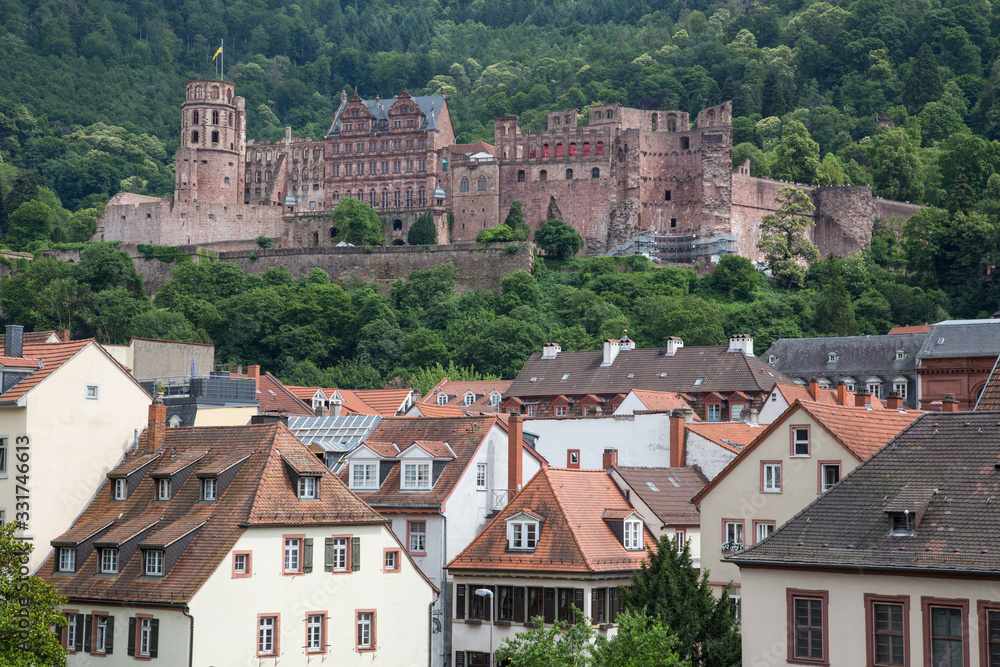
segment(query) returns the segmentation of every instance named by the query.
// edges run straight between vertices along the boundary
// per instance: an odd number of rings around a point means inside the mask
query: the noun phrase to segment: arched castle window
[[[680,149],[683,150],[688,150],[689,148],[689,138],[687,137],[681,137],[680,140]]]
[[[549,144],[543,144],[542,151],[542,157],[547,159],[550,155],[550,149]]]
[[[401,192],[399,188],[395,188],[394,193],[393,200],[395,208],[399,208],[401,203]]]
[[[565,179],[568,180],[573,180],[573,170],[568,168],[565,172]]]
[[[217,110],[213,110],[212,113],[212,124],[215,125],[219,125],[219,111]]]
[[[272,159],[272,152],[269,148],[266,152],[266,161],[270,162]]]
[[[364,194],[362,190],[358,190],[357,193],[357,197],[356,197],[359,201],[364,202]]]
[[[336,238],[337,234],[337,230],[338,231],[336,227],[331,227],[329,231],[330,238],[332,239]]]
[[[508,158],[508,149],[505,147],[503,150],[503,158],[506,159]]]
[[[602,112],[600,111],[596,111],[595,114],[595,120],[601,120],[602,118]]]
[[[255,154],[255,159],[256,161],[260,161],[262,157],[261,151],[257,150]]]
[[[388,208],[389,203],[388,202],[388,190],[383,188],[381,202],[382,208]]]
[[[480,175],[477,180],[477,191],[487,191],[487,180],[484,175]]]
[[[518,170],[517,175],[517,182],[525,182],[526,178],[526,175],[524,170]]]
[[[564,118],[564,124],[569,125],[570,125],[571,121],[571,117],[568,115],[567,114]]]
[[[224,184],[230,184],[230,179],[227,175],[225,178],[224,176]]]
[[[668,132],[676,132],[676,116],[670,114],[667,118],[667,128]]]
[[[602,141],[598,141],[596,145],[596,155],[603,155],[604,153],[604,145]],[[611,114],[610,110],[608,113]]]
[[[377,207],[376,206],[376,193],[374,189],[371,189],[369,195],[369,205],[373,208]]]
[[[192,113],[192,123],[194,124],[198,124],[199,122],[199,111],[195,109]]]
[[[312,176],[313,180],[318,180],[319,178],[319,171],[318,167],[314,167],[312,172]]]
[[[516,158],[520,160],[523,156],[523,145],[517,145],[515,149]]]
[[[596,167],[591,169],[591,175],[592,179],[596,179],[600,178],[600,169]]]
[[[191,138],[192,143],[196,144],[199,143],[200,136],[198,131],[192,131]]]
[[[606,118],[610,120],[611,119],[613,118],[614,112],[614,111],[609,109],[606,113]]]
[[[569,155],[571,156],[575,156],[576,154],[576,143],[572,141],[569,145]]]
[[[296,167],[292,172],[292,180],[294,181],[298,180],[298,170]]]
[[[651,129],[653,132],[657,131],[658,117],[658,115],[654,113],[652,116],[651,125]]]
[[[502,134],[506,136],[508,133],[508,127],[509,126],[505,125],[503,126],[502,127]]]
[[[426,203],[426,192],[425,187],[420,187],[418,191],[418,202],[420,206],[424,206]]]
[[[536,158],[537,156],[537,148],[535,147],[531,147],[530,152],[530,157],[532,158]]]
[[[319,148],[315,148],[313,151],[313,159],[315,160],[319,160],[321,156],[321,152]]]
[[[265,173],[265,182],[270,182],[271,180],[271,172],[272,171],[268,170]]]
[[[396,231],[401,231],[403,227],[403,223],[401,219],[394,219],[393,224],[393,230]]]
[[[563,156],[563,144],[561,143],[557,143],[556,146],[556,157],[560,157]]]
[[[260,183],[262,178],[262,174],[259,170],[256,172],[255,181],[256,183]]]
[[[590,153],[590,143],[588,142],[584,142],[583,145],[583,156],[588,156]]]
[[[218,100],[219,98],[219,89],[217,86],[213,86],[212,89],[212,99],[214,100]]]
[[[469,178],[463,176],[460,182],[460,192],[468,192],[470,188]]]
[[[412,188],[407,188],[406,193],[406,203],[407,207],[412,207],[414,202],[413,199],[413,192]]]
[[[542,169],[539,173],[539,180],[542,181],[547,181],[547,171]]]

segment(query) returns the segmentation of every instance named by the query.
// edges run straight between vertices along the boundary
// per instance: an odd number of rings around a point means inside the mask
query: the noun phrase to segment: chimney
[[[23,356],[23,336],[24,328],[20,325],[7,325],[5,333],[4,356],[10,358],[18,358]]]
[[[341,416],[342,409],[342,405],[341,401],[330,401],[329,416],[337,417]]]
[[[748,417],[747,419],[747,423],[752,426],[759,426],[759,411],[755,408],[751,408],[747,413]]]
[[[685,424],[693,422],[694,411],[689,408],[678,408],[671,411],[669,424],[670,434],[670,467],[684,467],[686,458],[685,428]]]
[[[753,356],[753,339],[747,334],[735,334],[737,335],[730,336],[728,352],[741,352],[748,356]]]
[[[809,393],[812,397],[814,401],[818,401],[819,385],[818,381],[814,378],[809,381],[808,388]]]
[[[842,382],[837,385],[837,403],[842,406],[847,406],[848,392],[846,383]]]
[[[603,352],[603,361],[601,365],[604,367],[611,366],[621,349],[621,341],[611,339],[607,339],[604,343]]]
[[[165,443],[166,429],[166,408],[161,399],[156,398],[150,406],[148,412],[148,433],[146,442],[148,451],[154,451],[163,447]]]
[[[602,466],[604,470],[608,470],[613,467],[617,466],[618,460],[618,453],[617,449],[610,449],[603,452]]]
[[[958,411],[958,402],[956,399],[955,394],[945,394],[945,395],[942,401],[942,412],[954,412]]]
[[[855,407],[861,407],[870,406],[872,401],[872,396],[868,393],[866,389],[859,388],[855,394]]]
[[[561,352],[561,346],[555,343],[546,343],[543,347],[542,355],[542,359],[552,359],[556,358],[559,352]]]
[[[63,342],[70,342],[71,340],[71,334],[70,329],[65,329],[62,331],[61,340]]]
[[[898,410],[903,408],[903,400],[901,396],[896,392],[891,392],[887,398],[887,407],[890,409],[894,409]]]
[[[682,339],[677,337],[670,337],[667,342],[667,347],[666,356],[674,356],[679,349],[683,348],[684,344]]]
[[[255,380],[259,380],[260,376],[260,365],[251,365],[247,367],[247,376]]]
[[[508,421],[508,490],[520,491],[522,478],[523,438],[523,419],[521,415],[511,414]]]
[[[317,417],[324,417],[328,416],[329,410],[325,404],[320,404],[315,408],[314,412]]]

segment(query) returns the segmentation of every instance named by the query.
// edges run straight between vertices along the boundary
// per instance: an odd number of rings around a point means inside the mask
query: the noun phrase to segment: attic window
[[[508,523],[508,545],[511,550],[533,550],[537,544],[538,534],[538,522],[534,521],[513,521]]]
[[[695,380],[694,385],[695,386],[701,386],[704,380],[704,377],[700,377]]]
[[[531,382],[535,382],[537,381],[537,377],[531,377],[529,381]]]
[[[476,398],[476,393],[469,391],[464,394],[464,406],[468,406],[475,402]]]
[[[413,489],[425,490],[430,489],[431,485],[430,480],[431,467],[430,463],[406,463],[403,467],[403,479],[402,488],[405,490],[415,490]]]
[[[626,375],[628,379],[632,379],[634,378],[634,374],[633,373],[630,373]]]
[[[906,512],[900,512],[896,513],[890,513],[890,535],[897,536],[913,536],[915,533],[915,521],[916,517],[910,513]]]
[[[446,405],[449,399],[448,395],[444,392],[438,392],[436,399],[436,403],[439,405]]]
[[[942,337],[937,339],[937,344],[939,345],[944,344],[945,340],[946,339]]]
[[[490,399],[489,404],[492,408],[493,407],[500,405],[501,395],[498,391],[493,391],[490,395]]]
[[[202,501],[215,501],[217,498],[217,479],[214,477],[207,477],[201,480],[202,484]]]
[[[777,356],[772,354],[773,355],[769,355],[768,363],[772,366],[776,365],[778,358]]]
[[[642,521],[636,519],[624,520],[624,535],[623,544],[627,550],[638,550],[642,549]]]
[[[828,359],[827,363],[836,363],[838,360],[838,354],[836,353],[831,353],[828,355]]]
[[[127,479],[114,479],[114,500],[119,501],[127,500]]]
[[[895,359],[898,361],[904,360],[906,356],[906,354],[904,350],[897,350],[896,352]]]
[[[170,478],[156,479],[156,501],[170,501]]]
[[[308,476],[303,476],[298,479],[298,498],[302,500],[316,499],[316,477]]]

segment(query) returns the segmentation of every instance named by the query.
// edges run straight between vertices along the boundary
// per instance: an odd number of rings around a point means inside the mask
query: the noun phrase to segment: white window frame
[[[118,548],[101,548],[101,574],[118,574]]]
[[[405,490],[426,490],[431,488],[431,462],[403,463],[403,473],[402,488]]]
[[[827,363],[837,363],[839,356],[837,353],[829,353]]]
[[[150,549],[145,551],[145,557],[144,572],[146,576],[163,576],[164,572],[164,559],[165,555],[163,550]]]
[[[446,392],[440,391],[436,397],[436,401],[437,405],[443,405],[447,404],[449,400],[449,396]]]
[[[139,656],[145,657],[149,657],[151,652],[152,619],[148,618],[143,618],[139,620],[139,634],[136,651]]]
[[[811,454],[811,430],[807,427],[792,427],[792,457],[809,457]],[[806,453],[799,453],[799,444],[804,444],[806,449]],[[799,432],[805,432],[805,438],[803,439],[799,438]]]
[[[100,396],[100,386],[97,384],[87,384],[85,390],[85,396],[86,400],[99,400]]]
[[[3,436],[0,440],[0,478],[8,478],[9,456],[8,438]]]
[[[642,548],[642,521],[635,519],[624,520],[623,543],[626,549],[631,550],[637,550]]]
[[[121,501],[127,500],[127,479],[113,479],[114,487],[114,500]]]
[[[898,394],[902,399],[907,399],[907,388],[908,382],[894,382],[892,386],[893,388],[893,392]]]
[[[877,382],[870,382],[866,383],[866,388],[869,394],[874,398],[881,398],[880,394],[881,382],[875,381]]]
[[[94,650],[95,653],[106,653],[108,622],[108,616],[98,616],[95,623]]]
[[[739,421],[746,404],[742,402],[738,402],[730,405],[730,421]]]
[[[706,403],[706,421],[721,421],[721,404],[717,403]]]
[[[0,526],[1,526],[5,525],[7,521],[6,518],[6,508],[0,508]]]
[[[302,542],[300,538],[284,538],[284,548],[283,573],[299,573],[301,565],[301,554]]]
[[[533,404],[525,406],[525,416],[532,417],[537,416],[537,405]]]
[[[234,555],[233,570],[235,574],[247,574],[248,554],[244,553],[238,553]]]
[[[369,462],[363,463],[359,463],[351,462],[351,489],[361,490],[378,488],[378,476],[377,472],[378,464]],[[364,484],[358,484],[358,474],[360,471],[364,477],[360,480]]]
[[[487,480],[488,464],[483,462],[476,464],[476,482],[477,490],[487,490]]]
[[[895,360],[900,361],[905,360],[906,354],[905,350],[897,350],[895,356]]]
[[[844,382],[844,384],[846,391],[854,393],[856,386],[854,382]]]
[[[59,547],[59,572],[75,572],[76,556],[76,548],[70,547]]]
[[[298,479],[297,489],[298,493],[298,499],[303,500],[310,500],[316,498],[316,484],[317,478],[312,476],[303,476]]]
[[[333,539],[333,570],[337,572],[347,571],[348,567],[348,556],[349,538],[343,537],[338,537]]]
[[[372,644],[372,612],[357,612],[357,646],[360,648],[371,648]]]
[[[270,655],[274,653],[274,639],[275,633],[276,617],[270,616],[261,616],[258,622],[258,653],[262,655]]]
[[[494,407],[500,405],[501,400],[502,396],[500,392],[494,391],[490,395],[489,406]]]
[[[414,553],[424,553],[426,550],[426,542],[427,526],[426,521],[412,521],[408,523],[408,542],[409,552]],[[416,524],[422,527],[422,531],[416,531],[413,529]]]
[[[755,534],[755,544],[760,542],[770,536],[774,532],[776,527],[774,523],[762,522],[756,523]]]
[[[731,545],[736,544],[743,545],[743,537],[744,525],[742,521],[726,521],[724,525],[724,542]]]
[[[156,480],[156,501],[170,501],[170,478],[161,478]]]
[[[675,530],[675,540],[677,543],[678,554],[682,552],[686,544],[686,530]]]
[[[554,406],[554,417],[566,417],[568,413],[568,406],[563,405]]]
[[[821,493],[824,493],[834,486],[838,482],[840,481],[840,477],[841,465],[838,463],[826,463],[821,464],[820,473],[820,477]],[[827,485],[826,470],[829,468],[835,468],[837,471],[837,482]]]
[[[323,626],[324,618],[323,614],[310,614],[307,618],[307,640],[306,649],[309,651],[319,651],[323,649],[322,643],[323,633]]]
[[[511,550],[526,551],[535,549],[538,539],[538,522],[534,521],[515,521],[509,523],[509,534],[508,545]]]
[[[394,570],[398,569],[398,552],[394,550],[390,550],[385,552],[384,557],[384,570]]]
[[[75,652],[76,638],[78,630],[77,623],[77,616],[74,612],[66,615],[67,621],[67,629],[65,646],[70,652]]]
[[[762,491],[765,493],[781,493],[782,489],[782,468],[781,463],[762,463]]]
[[[477,400],[477,395],[473,392],[469,391],[464,394],[463,401],[463,408],[472,404]]]
[[[217,501],[217,478],[213,477],[207,477],[202,480],[202,501]]]

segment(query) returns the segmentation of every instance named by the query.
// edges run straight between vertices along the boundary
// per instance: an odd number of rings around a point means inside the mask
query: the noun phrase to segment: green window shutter
[[[80,653],[83,649],[84,636],[88,636],[84,630],[85,626],[85,618],[83,614],[76,614],[76,634],[74,650]]]
[[[304,538],[303,565],[303,570],[306,574],[312,572],[313,568],[313,538]]]
[[[352,571],[360,571],[360,566],[361,553],[360,546],[360,537],[353,537],[351,547]]]
[[[128,621],[128,632],[127,651],[127,655],[131,656],[135,656],[136,632],[136,617],[130,617]]]
[[[83,648],[85,653],[90,653],[92,648],[93,617],[90,613],[85,616],[84,633],[84,641]]]
[[[325,539],[325,561],[324,570],[327,572],[333,572],[333,537],[329,537]]]
[[[106,651],[107,656],[113,654],[114,627],[114,617],[109,615],[107,618],[107,628]]]
[[[156,658],[158,654],[158,633],[159,619],[152,619],[151,622],[150,647],[150,658]]]

